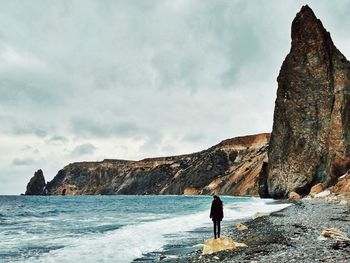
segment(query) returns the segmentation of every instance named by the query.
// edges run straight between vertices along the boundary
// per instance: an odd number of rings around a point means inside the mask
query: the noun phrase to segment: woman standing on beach
[[[212,219],[214,226],[214,238],[216,239],[217,237],[220,238],[220,223],[222,220],[224,216],[223,215],[223,204],[221,200],[218,196],[214,195],[213,197],[212,206],[211,204],[210,218]]]

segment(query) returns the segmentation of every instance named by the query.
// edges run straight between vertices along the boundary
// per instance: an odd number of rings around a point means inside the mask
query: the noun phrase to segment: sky
[[[14,0],[0,1],[0,195],[24,193],[27,183],[37,169],[43,169],[46,180],[50,180],[67,164],[78,161],[100,161],[106,158],[138,160],[142,158],[183,154],[203,150],[228,138],[271,131],[277,86],[276,80],[281,65],[290,48],[290,30],[291,22],[303,4],[309,4],[331,35],[336,46],[346,57],[350,58],[350,1],[242,0],[124,0],[44,1],[38,0],[18,1]]]

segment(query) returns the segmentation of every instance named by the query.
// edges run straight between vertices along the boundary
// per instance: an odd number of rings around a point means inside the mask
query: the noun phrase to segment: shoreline
[[[208,238],[212,238],[213,233],[212,226],[212,222],[209,216],[209,209],[206,218],[207,224],[204,226],[200,226],[181,234],[183,240],[169,240],[163,247],[158,250],[152,251],[144,254],[140,257],[131,261],[137,263],[160,262],[158,261],[165,262],[165,260],[174,259],[178,259],[191,254],[195,251],[196,252],[202,248],[201,244]],[[285,208],[286,205],[291,205],[291,201],[282,200],[262,199],[255,196],[254,197],[240,196],[221,196],[221,198],[232,198],[237,199],[237,204],[243,202],[238,199],[256,199],[263,204],[255,204],[259,207],[253,211],[249,211],[255,206],[252,202],[246,210],[242,210],[239,218],[231,218],[225,217],[221,225],[221,236],[227,236],[230,229],[237,224],[248,221],[257,214],[269,214],[273,211],[279,211]],[[194,196],[189,197],[203,197],[202,195]],[[265,205],[265,210],[260,206]],[[231,206],[226,209],[232,210]],[[279,209],[275,207],[279,205]],[[239,212],[234,208],[235,212]]]
[[[202,255],[200,249],[173,259],[164,259],[159,261],[170,263],[184,263],[197,262],[201,263],[212,262],[245,262],[249,263],[272,262],[344,262],[350,262],[350,241],[340,242],[332,238],[328,238],[324,240],[317,239],[325,228],[338,228],[349,237],[350,235],[350,207],[346,205],[333,204],[320,199],[304,199],[295,202],[290,206],[266,216],[260,217],[243,222],[248,228],[248,230],[238,231],[234,225],[224,229],[222,235],[232,237],[235,241],[247,244],[248,248],[239,248],[235,250],[218,252],[210,255]]]

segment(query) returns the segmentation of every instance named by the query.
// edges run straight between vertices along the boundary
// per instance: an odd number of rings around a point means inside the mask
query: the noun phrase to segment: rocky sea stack
[[[301,10],[296,16],[292,24],[292,38],[291,49],[284,61],[277,80],[278,84],[277,97],[275,104],[273,129],[268,152],[268,164],[264,182],[267,188],[260,191],[271,197],[276,198],[287,197],[289,193],[293,191],[303,195],[308,193],[312,185],[321,182],[330,184],[328,176],[332,163],[337,157],[349,157],[350,131],[350,63],[340,51],[335,47],[329,33],[325,29],[310,7],[304,5]]]
[[[39,170],[35,172],[33,177],[32,177],[27,185],[25,195],[40,195],[44,194],[44,192],[46,184],[43,172],[40,168]]]

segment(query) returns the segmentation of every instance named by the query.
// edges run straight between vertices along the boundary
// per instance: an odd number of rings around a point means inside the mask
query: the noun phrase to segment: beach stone
[[[298,193],[294,192],[290,192],[288,196],[288,199],[290,200],[297,201],[295,200],[300,200],[301,198],[301,197]]]
[[[249,228],[245,225],[241,223],[240,223],[236,224],[236,226],[237,230],[241,231],[246,230]]]
[[[296,192],[302,195],[308,195],[314,182],[326,183],[332,161],[340,157],[349,157],[350,149],[350,63],[346,58],[335,46],[330,35],[323,26],[322,22],[317,18],[311,8],[307,5],[302,7],[300,11],[292,22],[291,45],[290,53],[286,56],[277,79],[278,84],[277,97],[275,104],[273,126],[268,153],[267,180],[268,195],[273,198],[286,198],[290,192]]]
[[[309,194],[313,197],[315,195],[325,190],[325,187],[323,183],[319,183],[315,185],[311,188],[311,189]]]
[[[327,228],[321,232],[321,237],[328,238],[332,238],[338,240],[344,240],[348,241],[350,240],[345,233],[340,230],[337,228]]]
[[[231,250],[240,247],[247,247],[247,245],[243,243],[239,243],[234,241],[232,238],[228,237],[219,237],[221,238],[213,239],[209,239],[204,242],[203,247],[203,254],[205,255],[214,253],[220,251],[227,250]]]

